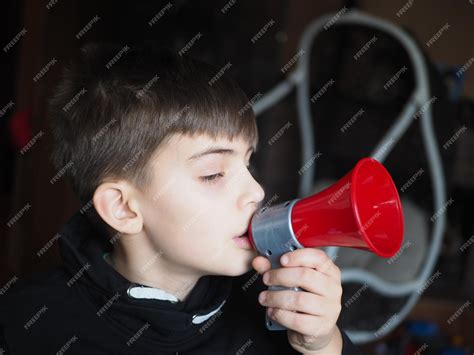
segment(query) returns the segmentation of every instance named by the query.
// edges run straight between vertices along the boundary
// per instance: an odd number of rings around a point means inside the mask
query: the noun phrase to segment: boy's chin
[[[247,250],[248,255],[245,257],[237,257],[233,260],[229,260],[227,264],[221,268],[219,274],[225,276],[240,276],[248,272],[253,269],[252,264],[253,259],[258,255],[256,251]]]

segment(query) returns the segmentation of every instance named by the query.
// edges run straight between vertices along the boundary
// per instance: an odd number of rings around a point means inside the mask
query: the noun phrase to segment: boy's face
[[[241,138],[230,141],[225,138],[215,140],[205,135],[188,136],[176,134],[158,150],[153,159],[152,169],[154,178],[148,193],[140,196],[141,211],[144,219],[144,230],[153,248],[160,253],[160,263],[171,271],[207,275],[219,275],[236,276],[251,270],[251,261],[257,254],[255,250],[242,248],[232,239],[246,231],[251,218],[264,198],[264,191],[247,169],[252,152],[248,142]],[[220,148],[234,151],[229,153],[212,153],[194,157],[200,153],[215,148]]]

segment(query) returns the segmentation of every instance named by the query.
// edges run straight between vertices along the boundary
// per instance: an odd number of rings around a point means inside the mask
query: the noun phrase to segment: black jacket
[[[298,354],[288,343],[286,331],[270,331],[265,328],[264,321],[265,308],[258,303],[257,295],[267,287],[262,283],[261,276],[252,271],[238,277],[216,276],[202,276],[185,301],[172,302],[152,295],[159,290],[130,282],[112,268],[102,257],[113,248],[111,242],[95,229],[80,212],[69,220],[53,243],[59,242],[63,265],[45,273],[38,273],[26,278],[11,282],[2,288],[0,299],[0,354],[2,349],[8,354],[194,354]],[[343,332],[344,344],[343,354],[358,354],[357,350]],[[145,291],[151,294],[143,298],[137,298],[136,291]],[[39,253],[45,253],[51,245],[47,244]]]

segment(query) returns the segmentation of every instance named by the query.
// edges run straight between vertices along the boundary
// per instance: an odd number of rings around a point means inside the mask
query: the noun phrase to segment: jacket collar
[[[207,320],[209,323],[224,306],[230,295],[232,284],[232,277],[209,275],[201,277],[184,302],[163,290],[131,282],[119,273],[104,260],[104,256],[111,252],[113,246],[106,235],[94,227],[86,216],[78,211],[64,226],[60,233],[59,244],[64,265],[71,275],[69,284],[75,287],[87,302],[91,302],[100,316],[116,325],[127,328],[126,332],[134,332],[148,322],[149,326],[142,336],[151,343],[174,350],[179,348],[178,344],[191,344],[212,336],[213,329],[199,330]]]

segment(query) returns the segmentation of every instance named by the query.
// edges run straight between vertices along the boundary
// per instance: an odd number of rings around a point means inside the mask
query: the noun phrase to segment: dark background
[[[11,101],[15,103],[0,119],[0,287],[13,278],[47,269],[60,261],[56,245],[39,258],[36,254],[81,205],[63,179],[52,185],[49,181],[57,173],[49,161],[51,137],[46,121],[46,102],[62,68],[84,43],[90,41],[113,41],[127,46],[153,40],[177,52],[199,32],[203,35],[187,53],[221,68],[229,61],[233,66],[227,73],[237,80],[249,97],[268,91],[285,77],[280,69],[299,51],[298,42],[306,26],[318,16],[339,11],[343,6],[355,7],[404,27],[418,41],[430,63],[432,90],[440,99],[434,108],[436,133],[441,146],[463,125],[468,128],[450,150],[441,150],[448,184],[447,195],[456,201],[448,210],[449,221],[443,251],[437,267],[450,277],[425,294],[412,315],[417,319],[428,319],[443,327],[450,342],[472,343],[472,308],[465,312],[457,323],[448,327],[445,320],[464,302],[473,298],[473,248],[459,257],[454,251],[473,236],[474,198],[474,136],[472,132],[474,118],[474,66],[467,70],[462,80],[451,75],[474,57],[474,1],[417,1],[401,16],[396,15],[407,1],[383,1],[238,0],[223,14],[221,10],[229,1],[176,1],[152,27],[147,23],[169,2],[165,1],[97,1],[59,0],[47,8],[48,1],[8,1],[2,3],[0,110]],[[381,96],[370,90],[379,67],[386,66],[389,73],[406,61],[406,54],[388,38],[380,37],[379,46],[356,67],[341,60],[344,55],[351,55],[373,35],[370,31],[359,29],[347,30],[335,28],[317,38],[311,59],[311,86],[315,92],[334,74],[342,84],[314,107],[317,148],[327,157],[317,162],[316,179],[340,177],[352,167],[359,158],[369,155],[373,147],[393,121],[412,89],[411,69],[396,85],[391,96]],[[281,202],[295,197],[298,190],[298,170],[305,163],[300,161],[300,139],[297,127],[296,101],[294,93],[257,118],[260,136],[259,153],[254,158],[258,179],[265,188],[267,200],[277,193]],[[399,188],[419,167],[428,170],[418,127],[414,125],[385,162]],[[427,173],[423,181],[409,192],[409,197],[428,212],[432,210],[431,188]],[[361,106],[368,107],[368,116],[352,133],[342,136],[335,131]],[[447,22],[451,27],[430,48],[424,44]],[[287,121],[293,124],[275,145],[266,144]],[[271,19],[275,24],[254,44],[250,39]],[[52,59],[58,60],[42,78],[35,82],[32,78]],[[95,16],[101,17],[79,40],[75,35]],[[8,51],[2,50],[24,27],[28,32]],[[44,133],[24,155],[20,149],[39,132]],[[11,228],[6,223],[25,206],[31,206]]]

